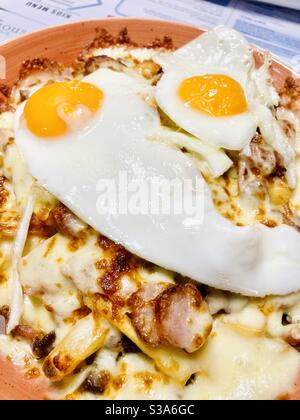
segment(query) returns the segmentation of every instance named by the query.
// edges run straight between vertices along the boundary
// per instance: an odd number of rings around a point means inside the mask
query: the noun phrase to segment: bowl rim
[[[95,29],[101,25],[101,22],[106,22],[109,20],[114,20],[122,22],[126,27],[126,22],[129,24],[134,22],[139,23],[147,22],[148,24],[154,23],[171,24],[175,27],[184,27],[187,29],[197,29],[200,31],[207,31],[207,29],[186,23],[181,23],[181,22],[163,19],[158,19],[134,17],[108,16],[101,18],[97,19],[93,18],[76,20],[71,22],[55,24],[39,28],[21,35],[19,35],[10,39],[0,42],[0,48],[8,45],[13,42],[20,40],[24,40],[28,37],[34,36],[44,32],[49,31],[56,29],[67,27],[77,26],[79,24],[91,23],[95,23]]]

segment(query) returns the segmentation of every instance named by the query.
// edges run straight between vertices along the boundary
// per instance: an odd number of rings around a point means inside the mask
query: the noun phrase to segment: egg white
[[[156,99],[160,107],[178,126],[204,141],[231,150],[242,150],[250,141],[256,132],[258,120],[251,107],[251,92],[248,92],[249,76],[255,66],[252,49],[242,35],[228,28],[221,26],[206,33],[169,56],[157,57],[156,61],[163,67],[164,74],[157,86]],[[187,107],[179,98],[178,89],[184,80],[194,76],[200,76],[207,74],[221,74],[229,76],[240,84],[243,89],[249,105],[249,110],[238,115],[227,117],[213,117]]]
[[[157,184],[176,179],[189,180],[194,184],[202,178],[196,165],[187,155],[162,143],[148,140],[161,129],[159,116],[155,108],[147,103],[143,84],[125,75],[102,68],[84,80],[98,86],[104,91],[105,97],[102,109],[86,130],[52,141],[37,138],[29,132],[19,116],[16,125],[16,142],[31,173],[43,187],[54,195],[98,232],[123,245],[133,253],[151,262],[213,287],[252,296],[263,296],[269,294],[287,294],[300,288],[300,235],[288,225],[272,229],[262,226],[237,227],[218,213],[213,204],[209,187],[203,182],[203,197],[204,219],[195,219],[193,224],[189,223],[186,214],[125,214],[108,209],[106,213],[100,215],[97,210],[98,193],[97,186],[99,180],[109,180],[118,185],[120,173],[126,172],[129,181],[148,181],[155,178]],[[112,209],[119,204],[116,195],[112,203]],[[196,190],[190,193],[195,200]],[[151,201],[151,195],[145,199]]]

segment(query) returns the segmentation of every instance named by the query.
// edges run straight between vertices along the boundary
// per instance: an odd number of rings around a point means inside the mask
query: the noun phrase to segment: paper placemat
[[[232,0],[106,0],[0,0],[0,42],[22,34],[45,26],[91,18],[101,18],[107,16],[145,17],[159,19],[166,19],[189,24],[205,28],[210,28],[219,24],[229,25],[243,33],[251,42],[264,49],[269,50],[276,56],[289,65],[293,66],[295,70],[300,71],[300,11],[252,1]]]

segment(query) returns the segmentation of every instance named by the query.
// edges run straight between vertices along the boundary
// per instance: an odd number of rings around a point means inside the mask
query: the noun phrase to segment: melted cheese
[[[68,248],[69,240],[60,235],[56,235],[45,242],[23,258],[20,264],[20,278],[23,286],[29,295],[42,297],[44,304],[50,306],[54,310],[56,315],[63,318],[69,317],[75,310],[80,308],[80,303],[78,299],[78,290],[70,279],[63,275],[61,267],[65,260],[72,255],[72,251]]]
[[[197,353],[197,365],[193,363],[192,356],[180,352],[179,362],[184,373],[179,379],[184,383],[192,373],[198,372],[194,380],[187,387],[175,380],[177,375],[168,368],[167,362],[176,359],[178,352],[170,347],[162,353],[157,349],[144,349],[150,357],[140,353],[120,356],[120,331],[111,327],[105,343],[101,342],[93,351],[101,347],[93,364],[72,375],[56,387],[56,396],[78,399],[226,399],[273,399],[292,391],[300,368],[300,355],[283,341],[295,329],[299,330],[300,312],[300,295],[295,294],[285,297],[256,300],[209,289],[208,303],[211,313],[215,315],[214,331],[206,346]],[[60,235],[56,236],[33,247],[23,259],[20,267],[22,282],[28,295],[25,299],[22,322],[46,333],[56,330],[57,342],[62,342],[72,329],[71,325],[66,324],[59,318],[64,318],[80,307],[78,288],[82,293],[97,292],[95,263],[102,250],[95,248],[95,238],[80,246],[76,252],[70,248],[70,240]],[[19,211],[33,181],[14,146],[10,144],[4,157],[4,172],[11,182],[9,186],[15,192],[10,195],[10,208]],[[30,345],[23,341],[18,341],[5,336],[0,336],[0,350],[17,364],[24,367],[35,364]],[[143,62],[152,58],[158,53],[147,49],[130,50],[121,48],[95,50],[94,55],[105,55],[118,59]],[[237,208],[227,203],[220,211],[224,216],[228,209],[232,211],[230,219],[245,225],[254,224],[259,218],[256,205],[251,208],[248,203],[240,203],[237,198]],[[102,396],[82,391],[81,386],[89,374],[108,370],[111,377],[109,384]],[[151,272],[142,267],[140,271],[141,279],[148,282],[162,282],[174,283],[174,274],[158,268]],[[8,138],[13,132],[13,113],[5,113],[0,116],[1,139],[0,146],[5,146]],[[1,241],[1,266],[8,274],[11,270],[10,262],[12,240]],[[9,303],[10,282],[0,283],[0,307]],[[222,170],[232,163],[221,154],[212,156],[210,161],[215,164],[215,170]],[[35,212],[55,205],[56,200],[47,194],[42,194]],[[255,83],[260,86],[265,86],[266,72],[263,68]],[[230,187],[231,196],[238,197],[236,177]],[[123,332],[143,345],[129,326]],[[282,326],[282,315],[286,313],[293,324],[289,326]],[[297,188],[293,198],[295,205],[300,207],[299,192]],[[155,365],[163,355],[164,364],[159,371]],[[51,306],[56,313],[50,314],[43,305]],[[270,92],[262,92],[262,102],[268,97]],[[216,314],[225,310],[229,315],[220,317]],[[278,99],[273,91],[272,104]],[[44,83],[50,78],[47,74]],[[222,184],[219,189],[225,192]],[[170,376],[163,374],[164,369]]]
[[[25,296],[24,303],[23,313],[22,318],[22,322],[27,325],[31,325],[34,329],[38,331],[42,331],[44,334],[48,334],[53,331],[57,330],[57,325],[52,314],[46,310],[41,300]]]
[[[188,399],[220,399],[224,400],[241,399],[245,400],[266,399],[275,399],[294,390],[294,385],[300,369],[300,357],[298,353],[285,343],[261,336],[247,330],[243,331],[233,326],[227,325],[221,322],[216,322],[213,336],[203,351],[201,371],[197,376],[196,383],[188,387],[184,397]]]
[[[4,173],[6,177],[12,181],[13,190],[14,190],[17,202],[17,208],[25,208],[29,194],[33,184],[33,178],[30,174],[27,167],[24,162],[21,156],[17,147],[14,144],[9,146],[6,152],[5,159]]]
[[[159,400],[166,399],[204,400],[217,399],[223,400],[242,399],[246,400],[275,399],[294,391],[296,378],[300,368],[300,355],[283,342],[262,337],[251,330],[241,330],[220,320],[216,322],[212,338],[203,349],[199,358],[201,368],[194,381],[185,386],[181,386],[173,380],[158,372],[152,361],[142,354],[129,354],[118,359],[118,352],[103,349],[99,352],[93,367],[89,372],[97,375],[104,371],[109,373],[110,380],[103,395],[94,395],[78,390],[67,398],[82,399],[149,399]]]
[[[12,362],[16,365],[23,369],[27,369],[32,367],[33,365],[37,366],[37,363],[33,356],[29,343],[23,341],[19,341],[15,340],[8,336],[0,335],[0,342],[1,354],[5,356]]]

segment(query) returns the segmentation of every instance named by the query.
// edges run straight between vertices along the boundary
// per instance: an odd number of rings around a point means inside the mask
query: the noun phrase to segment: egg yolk
[[[227,117],[232,116],[246,112],[248,108],[245,94],[240,84],[229,76],[216,74],[207,74],[209,75],[197,76],[187,79],[182,82],[178,92],[180,99],[184,102],[186,106],[202,113],[215,117]]]
[[[89,122],[90,117],[94,114],[101,108],[104,97],[104,93],[97,87],[91,84],[79,81],[70,81],[50,84],[42,88],[33,94],[26,103],[24,114],[28,129],[36,136],[44,138],[53,138],[63,135],[75,127],[77,128]],[[80,118],[80,124],[76,121]]]

